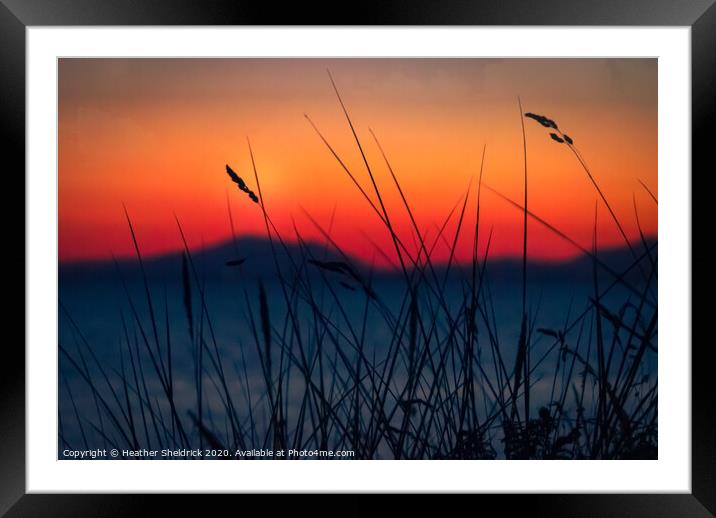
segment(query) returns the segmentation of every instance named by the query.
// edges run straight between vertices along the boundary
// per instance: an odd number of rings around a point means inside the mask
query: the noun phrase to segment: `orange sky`
[[[344,98],[396,228],[407,244],[413,243],[408,219],[369,129],[379,137],[429,243],[436,235],[436,229],[473,181],[465,229],[474,225],[475,186],[483,145],[487,146],[483,181],[515,200],[523,199],[523,153],[517,95],[525,110],[547,115],[572,137],[631,239],[638,239],[632,196],[636,196],[642,230],[650,236],[657,232],[657,207],[639,183],[641,179],[657,196],[657,61],[642,59],[61,59],[59,63],[59,255],[60,261],[130,255],[133,246],[122,208],[124,202],[132,218],[142,250],[148,255],[174,250],[182,246],[173,214],[179,217],[192,247],[218,242],[231,235],[225,199],[228,193],[238,234],[264,234],[260,209],[234,187],[223,169],[227,163],[255,189],[246,139],[251,138],[267,209],[284,238],[293,237],[293,220],[305,238],[321,238],[302,208],[328,229],[334,212],[331,233],[345,251],[384,264],[371,241],[395,258],[389,234],[304,117],[307,112],[368,192],[374,191],[326,73],[329,67]],[[569,149],[550,140],[546,128],[526,119],[530,209],[585,246],[591,247],[596,192]],[[492,227],[491,255],[520,255],[522,243],[521,213],[483,189],[481,217],[484,238]],[[529,253],[534,258],[556,259],[575,254],[575,249],[535,223],[529,223]],[[619,244],[621,239],[603,204],[599,204],[598,229],[600,246]],[[471,257],[469,230],[458,244],[459,259]],[[453,218],[446,237],[452,242],[456,222]],[[437,249],[438,259],[448,256],[446,246]]]

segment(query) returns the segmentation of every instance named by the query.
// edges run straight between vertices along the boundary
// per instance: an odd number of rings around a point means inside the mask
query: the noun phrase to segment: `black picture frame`
[[[658,25],[691,27],[692,75],[692,193],[708,194],[714,192],[701,185],[713,172],[709,126],[713,126],[716,85],[716,7],[713,0],[607,0],[598,2],[585,0],[499,1],[386,1],[353,7],[336,3],[329,6],[303,4],[275,5],[271,2],[156,0],[143,1],[117,0],[0,0],[0,108],[5,188],[6,235],[12,232],[13,253],[6,253],[8,273],[25,269],[25,248],[18,254],[21,231],[17,216],[19,209],[7,202],[25,192],[23,171],[25,166],[25,31],[28,26],[67,25],[473,25]],[[692,493],[678,495],[660,494],[628,495],[534,495],[502,497],[484,496],[484,500],[497,503],[503,514],[519,508],[527,508],[533,516],[712,516],[716,514],[716,397],[712,383],[713,357],[711,340],[702,340],[692,345]],[[53,516],[140,516],[147,507],[147,496],[128,495],[25,495],[25,355],[19,339],[5,338],[0,400],[0,513],[9,516],[45,516],[50,509]],[[6,295],[8,310],[6,329],[18,325],[25,305]],[[697,266],[696,292],[705,293],[713,284],[713,264],[709,268]],[[709,214],[692,213],[693,235],[708,235]],[[174,498],[161,504],[165,515],[176,505],[189,512],[185,498]],[[371,506],[352,500],[342,504],[360,514],[371,512]],[[710,305],[692,304],[692,315],[705,315]],[[703,317],[696,328],[705,328]],[[693,181],[698,181],[700,189],[693,189]],[[692,278],[695,265],[692,246]],[[6,273],[5,278],[19,276]]]

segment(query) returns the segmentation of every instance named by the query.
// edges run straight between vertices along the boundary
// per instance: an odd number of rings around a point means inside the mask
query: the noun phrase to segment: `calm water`
[[[125,397],[120,379],[123,368],[126,378],[132,380],[131,360],[127,352],[126,336],[133,345],[138,340],[148,392],[161,405],[162,388],[154,373],[127,295],[119,283],[60,282],[60,300],[79,328],[79,332],[64,316],[60,316],[59,343],[79,360],[78,350],[82,350],[95,382],[110,404],[114,404],[110,391],[86,348],[90,347],[121,398]],[[200,294],[193,289],[194,333],[203,333],[209,350],[213,351],[215,339],[229,387],[243,416],[250,403],[259,409],[266,392],[258,354],[251,323],[252,316],[261,339],[257,282],[251,281],[244,285],[238,282],[209,282],[205,288],[205,300],[211,322],[211,331],[207,319],[200,319]],[[162,350],[166,350],[167,322],[171,341],[175,399],[182,415],[196,407],[194,372],[196,346],[191,343],[181,283],[166,284],[154,282],[150,287]],[[86,438],[90,447],[100,447],[107,442],[92,431],[98,420],[97,403],[76,370],[61,355],[60,360],[61,385],[60,394],[61,443],[81,448]],[[561,329],[585,309],[593,288],[590,283],[579,281],[531,285],[529,292],[529,306],[534,328]],[[502,282],[491,286],[488,317],[495,328],[501,352],[509,369],[513,365],[521,323],[521,287],[520,283]],[[328,320],[335,324],[336,334],[350,336],[347,317],[356,330],[361,330],[366,298],[362,290],[350,291],[336,284],[335,290],[345,311],[344,316],[327,288],[314,288],[314,297]],[[365,332],[365,356],[380,362],[388,350],[392,333],[378,310],[372,308],[368,311]],[[204,357],[205,406],[215,429],[225,430],[224,407],[210,360]],[[274,335],[292,336],[284,296],[278,283],[266,282],[266,288],[270,319]],[[403,283],[389,280],[375,284],[374,288],[387,311],[397,315],[404,300],[405,290]],[[128,286],[129,294],[150,344],[154,347],[153,333],[143,286],[135,282]],[[313,313],[306,303],[295,309],[303,339],[310,357],[316,340]],[[534,404],[539,407],[539,394],[548,395],[556,355],[552,354],[537,368],[535,389]],[[463,287],[451,280],[444,291],[446,302],[455,315],[463,300]],[[536,362],[555,340],[533,332],[532,357]],[[325,341],[326,364],[336,363],[335,373],[345,372],[332,344]],[[603,302],[616,310],[627,298],[623,290],[615,289]],[[289,391],[288,411],[298,409],[303,391],[303,384],[297,384],[295,392]],[[355,348],[348,338],[337,338],[346,356],[357,359]],[[489,350],[485,344],[478,353],[488,371],[495,370]],[[484,322],[478,320],[478,333],[482,340],[488,340]],[[438,318],[438,331],[445,335],[446,319]],[[280,353],[275,351],[274,366],[280,365]],[[327,373],[324,377],[328,385],[336,380]],[[423,306],[420,311],[424,319],[430,308]],[[130,380],[130,399],[137,398]],[[88,423],[80,430],[77,416]],[[258,415],[253,417],[258,423],[268,416]],[[253,314],[247,312],[247,297]],[[650,368],[656,369],[655,357]]]

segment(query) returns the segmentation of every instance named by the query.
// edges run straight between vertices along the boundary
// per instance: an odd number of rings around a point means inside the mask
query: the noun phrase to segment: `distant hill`
[[[276,252],[276,262],[272,250],[272,245],[267,239],[255,237],[242,237],[235,243],[229,241],[192,252],[192,259],[200,277],[210,280],[228,280],[241,278],[271,278],[275,276],[276,264],[287,275],[294,271],[295,265],[303,267],[308,274],[318,274],[319,268],[308,260],[327,262],[342,261],[347,263],[357,272],[367,273],[370,267],[355,257],[344,258],[335,250],[314,242],[307,243],[302,247],[296,243],[286,243],[285,250],[278,241],[273,241],[273,248]],[[90,282],[117,278],[117,265],[125,278],[132,279],[140,275],[139,265],[135,258],[118,259],[116,267],[113,260],[69,262],[59,264],[58,271],[60,282]],[[528,277],[533,281],[581,280],[591,279],[593,271],[593,259],[586,254],[566,261],[528,261]],[[182,252],[176,252],[144,259],[144,266],[148,278],[168,282],[179,282],[182,274]],[[522,258],[488,258],[487,270],[491,279],[498,281],[521,280]],[[621,273],[633,263],[632,255],[627,247],[601,249],[598,254],[599,261],[614,271]],[[635,243],[633,247],[637,255],[644,255],[641,261],[643,270],[648,271],[649,259],[645,254],[644,243]],[[400,273],[381,269],[372,273],[374,279],[396,277]],[[450,276],[458,276],[471,270],[471,265],[453,265]],[[652,259],[656,262],[657,254],[656,241],[648,241]],[[435,270],[441,275],[445,272],[445,265],[434,265]],[[632,273],[638,274],[638,268],[632,268]]]

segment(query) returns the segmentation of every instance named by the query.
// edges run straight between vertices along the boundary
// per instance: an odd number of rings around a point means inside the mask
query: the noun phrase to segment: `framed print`
[[[244,10],[234,4],[129,6],[6,2],[3,8],[4,118],[10,131],[7,140],[25,171],[25,356],[18,347],[6,383],[4,412],[5,510],[17,516],[34,513],[57,498],[72,515],[110,504],[126,515],[134,502],[128,495],[87,499],[47,493],[264,493],[268,492],[537,493],[525,505],[569,516],[587,507],[598,514],[707,516],[715,510],[713,396],[708,384],[709,348],[692,339],[692,171],[706,168],[706,123],[712,99],[715,8],[707,2],[676,9],[632,2],[624,12],[588,5],[572,15],[552,3],[538,13],[464,6],[391,6],[354,20]]]

